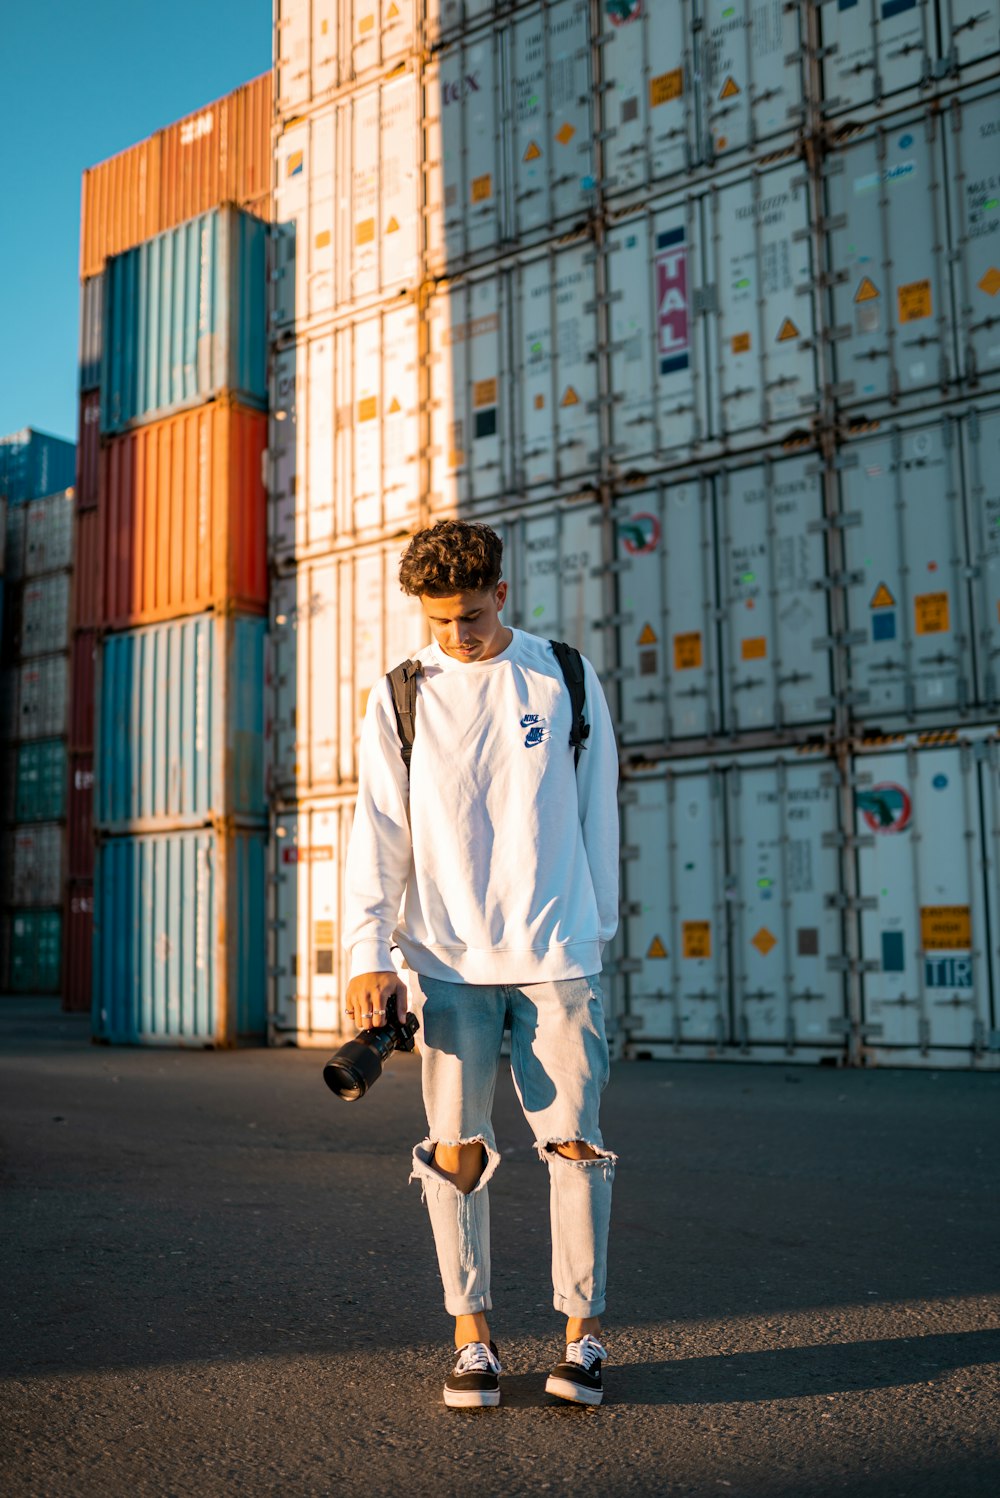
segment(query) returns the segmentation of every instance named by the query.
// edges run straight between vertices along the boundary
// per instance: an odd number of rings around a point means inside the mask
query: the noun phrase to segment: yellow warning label
[[[896,600],[884,582],[881,581],[870,602],[870,608],[875,609],[893,607],[895,606]]]
[[[674,669],[678,671],[689,669],[700,668],[703,662],[702,655],[702,636],[700,631],[676,634],[673,641]]]
[[[377,396],[368,396],[359,400],[358,405],[358,422],[364,422],[376,418],[377,414]]]
[[[990,267],[977,284],[979,289],[991,297],[996,296],[1000,289],[1000,268]]]
[[[688,959],[706,959],[711,957],[711,923],[707,921],[684,921],[682,925],[682,940],[683,958]]]
[[[876,299],[881,295],[878,289],[874,284],[869,277],[865,276],[862,279],[856,291],[854,299],[855,303],[861,303]]]
[[[400,13],[396,3],[391,3],[386,13],[386,18],[389,20],[397,19]]]
[[[947,632],[950,630],[949,605],[949,596],[947,592],[938,592],[917,596],[914,601],[915,609],[915,627],[917,635]]]
[[[286,165],[286,175],[289,177],[296,174],[302,169],[304,157],[304,152],[300,150],[292,153],[288,158]]]
[[[972,945],[971,930],[971,912],[969,906],[935,906],[921,908],[921,945],[924,950],[970,950]]]
[[[668,957],[668,952],[659,935],[655,935],[646,953],[647,959],[662,959]]]
[[[331,242],[331,230],[323,230],[316,234],[314,242],[316,249],[322,249],[327,247]]]
[[[525,151],[522,158],[523,162],[528,162],[540,159],[542,152],[536,141],[532,140]]]
[[[358,246],[373,242],[375,238],[375,221],[373,217],[356,223],[355,232],[355,244]]]
[[[566,146],[576,133],[575,128],[569,122],[565,122],[555,136],[556,141]]]
[[[745,353],[751,350],[751,334],[748,332],[742,332],[733,336],[731,342],[731,347],[733,355]]]
[[[371,688],[361,688],[358,695],[359,699],[359,710],[358,715],[361,720],[365,717],[368,701],[370,696]]]
[[[545,406],[545,398],[543,394],[539,393],[534,396],[533,406],[535,410],[542,410]]]
[[[724,83],[719,95],[720,100],[725,100],[739,95],[741,91],[739,87],[731,75],[728,75]]]
[[[637,643],[641,646],[646,646],[658,644],[658,637],[650,624],[647,622],[642,630]]]
[[[765,927],[761,927],[751,939],[751,943],[763,956],[767,956],[772,949],[777,945],[777,938]]]
[[[375,23],[375,18],[373,13],[359,18],[358,29],[360,34],[364,35],[374,29]]]
[[[333,946],[333,920],[316,920],[314,924],[314,946],[326,948]]]
[[[497,378],[475,381],[473,387],[473,405],[475,409],[494,406],[497,400]]]
[[[567,387],[560,404],[563,408],[575,405],[579,403],[579,396],[572,385]]]
[[[387,409],[387,414],[398,414],[401,410],[401,405],[397,398],[393,397]]]
[[[683,92],[683,70],[679,68],[650,79],[650,107],[654,108],[682,96]]]
[[[463,451],[459,450],[450,450],[448,457],[448,463],[450,468],[457,468],[462,466],[465,460]]]
[[[391,216],[386,226],[385,233],[390,234],[399,231],[400,226],[395,216]]]
[[[767,658],[767,642],[765,637],[752,637],[741,640],[741,658],[743,661]]]
[[[792,320],[786,317],[783,321],[777,335],[776,341],[780,342],[792,340],[800,336],[799,330]]]
[[[932,316],[932,304],[931,285],[929,280],[923,280],[900,286],[897,291],[899,322],[906,323]]]
[[[487,173],[473,179],[471,186],[471,199],[473,203],[485,201],[492,197],[492,174]]]

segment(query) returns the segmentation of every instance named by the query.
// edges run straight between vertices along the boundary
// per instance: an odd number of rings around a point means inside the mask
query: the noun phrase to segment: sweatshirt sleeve
[[[369,972],[393,970],[390,950],[411,863],[411,841],[408,810],[408,785],[389,688],[384,676],[371,692],[361,734],[358,796],[346,862],[343,944],[350,954],[349,977]]]
[[[619,762],[612,721],[602,686],[593,666],[585,658],[586,715],[591,729],[577,767],[578,800],[585,847],[598,908],[601,942],[606,943],[615,935],[619,919],[619,820],[617,794]]]

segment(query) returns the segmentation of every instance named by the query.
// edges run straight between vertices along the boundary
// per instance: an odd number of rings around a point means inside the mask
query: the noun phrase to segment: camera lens
[[[381,1074],[382,1060],[376,1048],[358,1041],[351,1041],[344,1045],[341,1049],[324,1067],[324,1079],[333,1092],[345,1100],[358,1100],[371,1087]]]

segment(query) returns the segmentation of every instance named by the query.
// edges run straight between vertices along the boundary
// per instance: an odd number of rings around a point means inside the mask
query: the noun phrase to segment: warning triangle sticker
[[[798,328],[790,318],[786,317],[783,321],[778,333],[776,341],[781,342],[797,338],[800,336]]]
[[[391,20],[399,17],[399,9],[395,3],[391,3],[386,13],[387,19]]]
[[[390,403],[388,409],[388,414],[395,414],[401,411],[401,407],[399,401],[394,397]]]
[[[741,91],[732,76],[728,74],[719,95],[720,100],[725,100],[739,95]]]
[[[978,288],[991,297],[997,295],[1000,290],[1000,271],[995,266],[991,266],[977,283]]]
[[[880,296],[880,292],[868,276],[864,276],[861,281],[854,298],[855,303],[861,303],[867,301],[876,299]]]
[[[654,645],[658,643],[658,637],[649,623],[646,623],[638,639],[638,644],[644,646]]]
[[[563,408],[575,405],[579,403],[579,396],[572,385],[568,385],[560,403]]]
[[[763,925],[751,939],[751,943],[763,956],[767,956],[777,944],[777,938]]]
[[[668,953],[659,935],[655,935],[651,943],[646,954],[647,959],[654,958],[666,958]]]
[[[576,133],[575,128],[567,120],[556,133],[554,138],[561,144],[566,146]]]
[[[540,158],[542,154],[540,147],[533,139],[525,151],[522,160],[526,162],[534,161]]]
[[[388,234],[399,231],[400,226],[395,216],[391,216],[386,227],[385,233]]]
[[[896,601],[884,581],[880,583],[870,602],[870,608],[881,608],[894,607]]]

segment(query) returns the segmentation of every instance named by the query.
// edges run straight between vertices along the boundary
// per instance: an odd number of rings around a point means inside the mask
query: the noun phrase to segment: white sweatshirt
[[[389,684],[383,677],[370,694],[361,740],[359,793],[347,861],[344,944],[350,952],[350,975],[393,970],[390,947],[397,944],[409,968],[430,978],[475,984],[544,982],[599,973],[603,945],[614,935],[618,920],[617,751],[608,707],[597,674],[585,660],[586,717],[591,729],[576,770],[569,738],[572,717],[570,693],[548,641],[516,629],[505,651],[484,662],[460,662],[430,644],[412,656],[421,661],[409,793]]]

